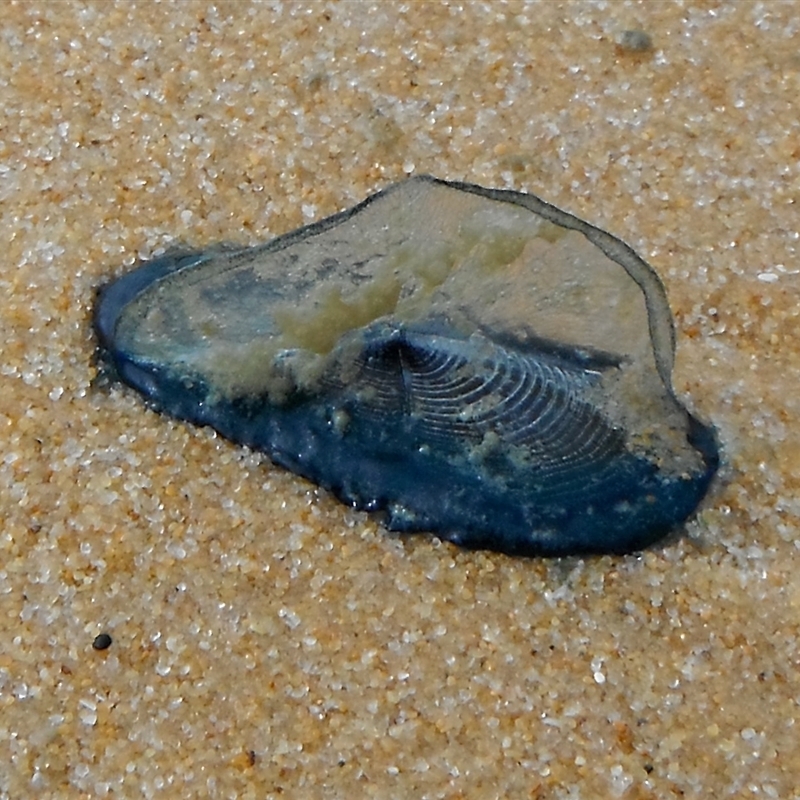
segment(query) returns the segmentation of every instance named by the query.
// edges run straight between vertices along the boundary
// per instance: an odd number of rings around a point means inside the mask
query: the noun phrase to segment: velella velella
[[[215,429],[224,437],[268,454],[273,461],[325,487],[350,506],[379,513],[387,529],[404,532],[427,531],[462,546],[525,555],[631,552],[650,545],[694,513],[719,464],[714,432],[688,412],[673,393],[674,330],[665,291],[656,273],[621,240],[531,195],[420,176],[393,185],[348,210],[251,248],[214,247],[159,257],[112,282],[100,291],[93,319],[101,349],[117,376],[164,413]]]

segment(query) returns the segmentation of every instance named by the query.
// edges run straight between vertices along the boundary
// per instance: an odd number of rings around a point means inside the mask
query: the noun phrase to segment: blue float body
[[[381,513],[386,528],[402,532],[429,531],[462,546],[523,555],[557,555],[593,552],[624,553],[650,545],[691,514],[705,493],[719,463],[718,452],[713,430],[690,417],[690,442],[702,455],[706,469],[690,476],[664,477],[647,459],[620,452],[599,480],[595,472],[573,476],[574,493],[553,493],[534,471],[504,470],[502,463],[474,466],[445,449],[419,447],[422,436],[413,417],[399,413],[376,420],[360,413],[345,389],[312,395],[297,394],[276,405],[261,397],[236,402],[213,400],[214,392],[197,380],[190,385],[167,366],[139,363],[115,344],[115,326],[126,305],[153,283],[178,270],[188,269],[204,260],[202,252],[157,259],[120,278],[101,292],[95,315],[95,325],[102,348],[120,379],[142,393],[157,409],[178,418],[213,427],[225,438],[268,454],[273,461],[332,491],[340,500],[353,507]],[[331,420],[333,409],[345,410],[349,420],[345,434]]]

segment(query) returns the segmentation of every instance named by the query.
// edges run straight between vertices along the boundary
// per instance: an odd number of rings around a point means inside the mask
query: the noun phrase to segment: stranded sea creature
[[[679,403],[670,387],[675,337],[664,289],[654,271],[620,240],[528,194],[416,177],[386,188],[351,209],[252,248],[215,248],[158,258],[104,287],[94,314],[97,337],[117,375],[165,413],[214,428],[231,440],[265,452],[277,463],[326,487],[348,505],[380,513],[387,528],[399,531],[429,531],[460,545],[526,555],[632,551],[651,544],[694,512],[719,464],[714,434]]]

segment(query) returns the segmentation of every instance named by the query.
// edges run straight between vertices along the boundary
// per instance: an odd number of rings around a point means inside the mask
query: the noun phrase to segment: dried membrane
[[[530,195],[417,177],[389,187],[349,210],[253,248],[213,248],[152,260],[102,290],[94,319],[99,340],[118,376],[166,413],[217,429],[224,437],[268,453],[275,462],[326,487],[349,505],[381,513],[386,527],[400,531],[429,531],[463,546],[530,555],[631,551],[651,544],[694,512],[719,463],[714,435],[676,400],[669,382],[675,349],[672,322],[662,283],[648,265],[616,238]]]

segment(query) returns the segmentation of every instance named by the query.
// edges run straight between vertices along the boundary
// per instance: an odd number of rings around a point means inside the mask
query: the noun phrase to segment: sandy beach
[[[4,245],[0,275],[0,636],[0,798],[317,798],[800,798],[800,678],[800,426],[800,258],[800,15],[794,3],[648,2],[342,3],[8,2],[0,32],[0,214]],[[533,193],[630,243],[663,279],[675,321],[678,353],[672,382],[681,401],[717,430],[724,465],[698,514],[664,543],[629,556],[539,559],[460,550],[429,535],[399,537],[324,491],[213,433],[154,413],[132,390],[98,381],[91,316],[97,288],[140,262],[177,247],[255,244],[351,206],[375,191],[414,173]],[[105,650],[92,647],[102,632],[112,637]]]

